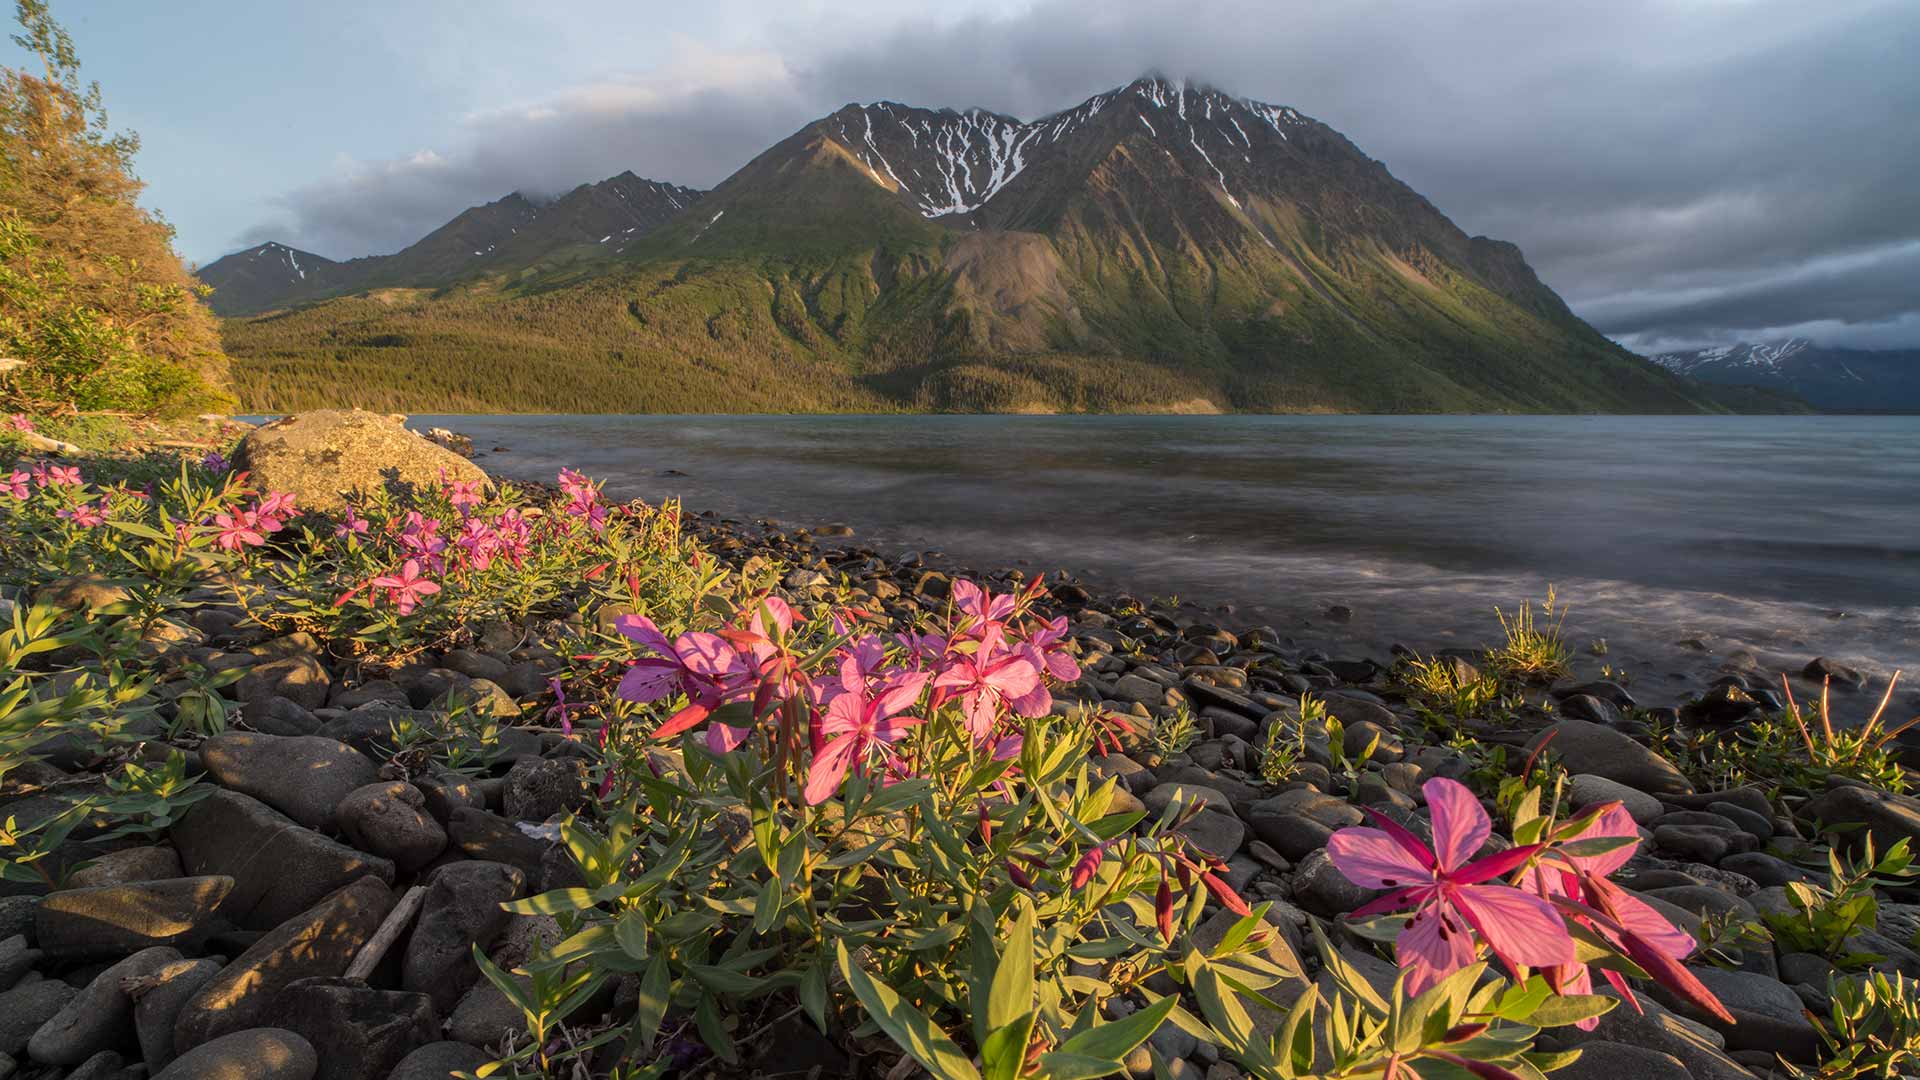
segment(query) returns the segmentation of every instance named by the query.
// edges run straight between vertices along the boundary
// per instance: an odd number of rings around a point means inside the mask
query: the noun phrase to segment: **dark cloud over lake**
[[[1291,8],[1239,0],[1177,4],[1040,1],[1018,14],[925,22],[906,15],[880,25],[858,19],[770,29],[776,49],[688,54],[669,69],[592,82],[530,105],[451,121],[444,145],[405,160],[354,165],[282,197],[283,216],[250,230],[244,240],[280,239],[336,258],[398,249],[466,207],[517,189],[546,194],[629,169],[655,179],[709,187],[781,136],[848,101],[896,100],[933,106],[977,106],[1033,118],[1154,70],[1302,110],[1342,131],[1468,230],[1518,242],[1545,279],[1601,329],[1640,349],[1805,332],[1835,344],[1920,346],[1920,61],[1920,4],[1905,0],[1624,0],[1587,6],[1518,0],[1375,0]]]

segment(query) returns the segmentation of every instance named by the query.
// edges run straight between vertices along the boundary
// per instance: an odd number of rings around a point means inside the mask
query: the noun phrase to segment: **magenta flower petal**
[[[622,615],[615,620],[614,627],[617,632],[661,656],[674,656],[673,646],[650,618],[634,615]]]
[[[1415,834],[1393,819],[1371,808],[1363,810],[1375,824],[1409,852],[1423,864],[1430,867],[1435,865],[1436,859],[1431,849]]]
[[[1520,967],[1553,967],[1572,962],[1575,957],[1575,946],[1562,918],[1546,901],[1508,886],[1479,885],[1459,887],[1450,890],[1461,912],[1499,958],[1520,978]]]
[[[1491,835],[1491,820],[1468,788],[1456,781],[1444,778],[1433,778],[1423,785],[1432,820],[1437,867],[1445,875],[1466,863]]]
[[[802,796],[808,804],[817,804],[824,801],[836,791],[848,772],[859,738],[851,734],[835,738],[811,763]]]
[[[1477,951],[1473,935],[1444,902],[1421,909],[1403,930],[1396,941],[1396,953],[1401,967],[1407,970],[1406,993],[1416,996],[1452,972],[1473,962]]]
[[[641,659],[630,666],[623,676],[616,692],[621,699],[638,703],[647,703],[660,700],[674,693],[678,686],[678,670],[671,662],[648,659]]]
[[[1391,835],[1378,829],[1352,827],[1339,830],[1328,841],[1326,850],[1335,867],[1354,884],[1371,889],[1394,888],[1415,885],[1432,885],[1435,880],[1433,868],[1422,860],[1420,852],[1412,851]]]

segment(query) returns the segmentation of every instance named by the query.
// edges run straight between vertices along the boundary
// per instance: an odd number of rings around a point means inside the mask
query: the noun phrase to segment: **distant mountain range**
[[[613,243],[616,251],[633,238],[665,222],[701,198],[698,190],[647,180],[626,172],[598,183],[582,185],[551,202],[537,202],[517,193],[462,212],[448,223],[398,253],[339,262],[271,241],[218,259],[197,271],[200,279],[215,289],[209,305],[220,315],[252,314],[304,301],[383,287],[443,284],[476,274],[523,268],[562,246]]]
[[[802,127],[705,194],[624,174],[544,204],[516,195],[469,211],[397,255],[335,263],[272,243],[224,258],[202,270],[218,310],[235,315],[227,335],[246,402],[263,410],[351,400],[374,407],[551,411],[961,410],[1386,411],[1693,411],[1726,407],[1721,391],[1679,378],[1613,344],[1571,313],[1510,243],[1469,235],[1335,130],[1292,109],[1148,77],[1032,123],[985,111],[854,104]]]
[[[1780,341],[1723,345],[1698,350],[1663,353],[1653,357],[1654,362],[1676,373],[1705,384],[1760,388],[1795,394],[1823,411],[1920,412],[1920,350],[1865,350],[1823,347],[1800,337]]]

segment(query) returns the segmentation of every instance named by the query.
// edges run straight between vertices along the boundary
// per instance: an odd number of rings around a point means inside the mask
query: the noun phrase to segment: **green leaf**
[[[778,922],[784,899],[784,895],[777,878],[769,878],[761,889],[756,899],[753,928],[756,934],[765,934],[773,929]]]
[[[797,992],[801,1004],[818,1029],[824,1033],[828,1030],[827,1015],[828,991],[827,969],[823,958],[818,958],[803,974]]]
[[[643,912],[636,908],[621,915],[614,923],[614,936],[617,943],[626,954],[636,960],[645,960],[648,956],[648,926]]]
[[[687,973],[703,986],[714,993],[737,994],[746,994],[758,989],[764,984],[765,980],[722,967],[707,965],[688,965]]]
[[[1097,1026],[1070,1039],[1060,1046],[1060,1051],[1118,1062],[1160,1027],[1178,1001],[1174,996],[1168,995],[1118,1021]]]
[[[1633,836],[1619,836],[1597,837],[1573,841],[1559,845],[1556,850],[1565,855],[1578,858],[1595,858],[1623,848],[1635,845],[1641,841],[1637,834]]]
[[[874,979],[862,968],[855,964],[844,943],[835,941],[839,969],[870,1018],[897,1044],[939,1080],[980,1080],[980,1075],[969,1059],[932,1020],[884,983]]]
[[[528,915],[568,913],[595,907],[597,902],[593,891],[585,888],[574,887],[556,890],[520,900],[501,904],[504,910],[517,914]]]
[[[726,1029],[717,1007],[716,1000],[712,995],[703,995],[695,1011],[695,1022],[703,1042],[723,1061],[732,1064],[739,1060],[737,1049]]]
[[[1042,1075],[1049,1080],[1094,1080],[1115,1075],[1123,1068],[1120,1061],[1075,1054],[1063,1049],[1042,1054],[1039,1060]]]
[[[1034,988],[1034,957],[1033,942],[1035,917],[1031,901],[1022,895],[1019,901],[1020,912],[1008,932],[996,966],[987,1005],[987,1024],[990,1031],[999,1029],[1033,1008]]]
[[[656,953],[641,980],[638,991],[637,1013],[633,1029],[636,1045],[641,1048],[650,1048],[654,1042],[670,1004],[671,988],[665,953]]]
[[[1024,1064],[1026,1050],[1038,1013],[1034,1011],[1029,1011],[1012,1022],[993,1031],[981,1046],[982,1069],[985,1080],[1017,1080]]]
[[[1540,1028],[1570,1025],[1586,1019],[1602,1015],[1618,1004],[1614,998],[1600,995],[1570,995],[1549,997],[1529,1014],[1510,1018]]]

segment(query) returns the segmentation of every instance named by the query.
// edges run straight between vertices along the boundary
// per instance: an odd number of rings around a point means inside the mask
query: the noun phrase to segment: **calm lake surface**
[[[442,425],[473,436],[485,467],[501,475],[549,479],[564,464],[605,479],[617,497],[680,498],[688,508],[804,526],[843,521],[858,530],[857,542],[884,551],[938,549],[965,565],[1071,569],[1098,584],[1234,607],[1233,621],[1265,622],[1308,643],[1382,656],[1392,641],[1422,649],[1481,643],[1497,631],[1491,608],[1542,598],[1550,582],[1573,608],[1567,627],[1592,670],[1607,662],[1634,672],[1637,689],[1677,691],[1742,649],[1794,671],[1818,653],[1881,672],[1920,668],[1920,417],[833,417],[414,416],[412,426]],[[1349,624],[1323,617],[1332,603],[1353,608]],[[1583,647],[1607,639],[1604,661]]]

